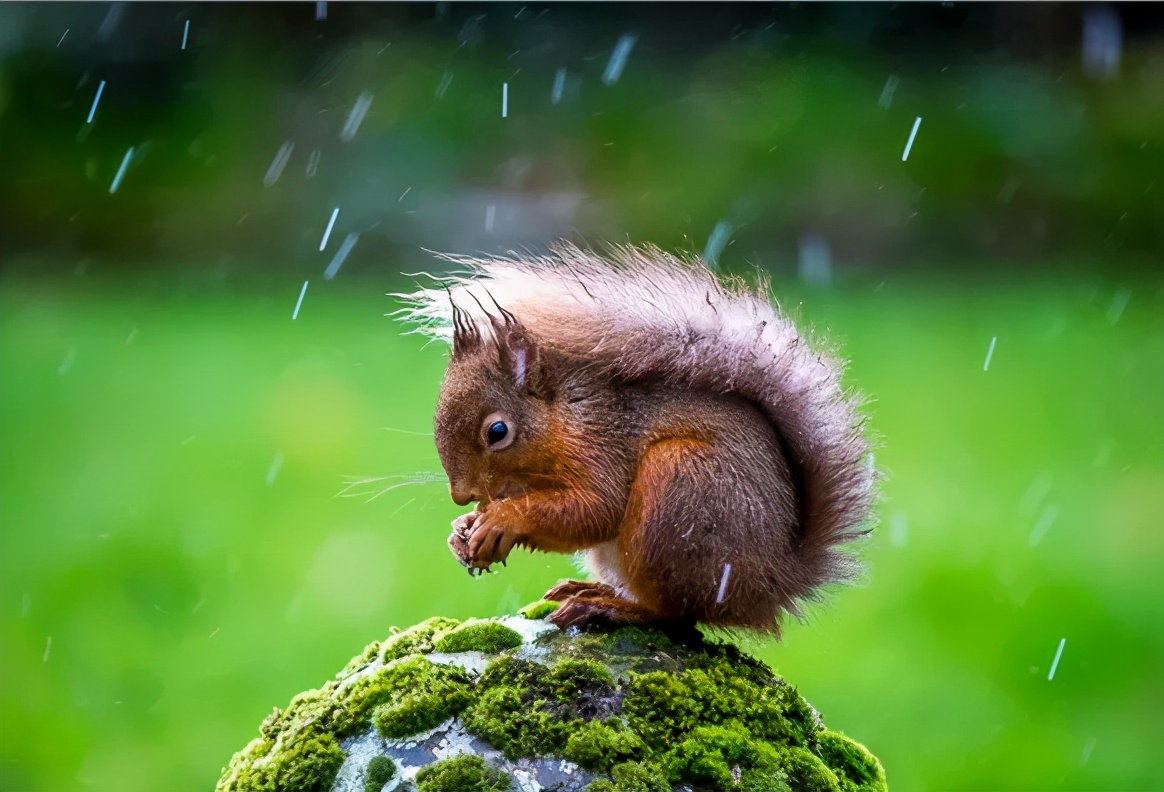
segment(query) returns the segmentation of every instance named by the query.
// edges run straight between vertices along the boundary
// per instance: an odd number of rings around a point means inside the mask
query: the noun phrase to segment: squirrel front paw
[[[471,568],[488,570],[491,564],[497,562],[504,564],[512,548],[521,539],[521,535],[494,509],[489,509],[483,512],[476,513],[467,542],[467,559]]]
[[[452,522],[453,531],[447,539],[450,549],[461,565],[467,568],[470,575],[479,574],[480,570],[475,570],[471,560],[468,542],[474,525],[478,516],[478,512],[470,512],[459,517]]]
[[[484,571],[489,571],[492,564],[498,562],[504,564],[513,547],[521,538],[519,533],[497,519],[497,514],[490,512],[470,512],[459,517],[452,522],[453,531],[447,540],[451,551],[461,564],[466,567],[471,575],[478,575]]]

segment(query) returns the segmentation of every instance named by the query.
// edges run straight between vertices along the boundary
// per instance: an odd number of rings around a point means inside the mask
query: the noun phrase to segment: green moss
[[[309,691],[299,694],[292,699],[287,708],[277,719],[273,726],[273,732],[294,733],[308,725],[316,731],[338,733],[343,732],[351,727],[350,712],[332,697],[333,688],[329,685],[322,689]]]
[[[398,702],[383,703],[373,711],[372,721],[380,735],[388,739],[403,738],[433,729],[448,719],[458,715],[472,700],[472,694],[467,686],[450,685],[438,687],[435,691],[411,695]]]
[[[588,785],[588,792],[671,792],[672,786],[657,768],[636,762],[628,762],[614,766],[611,779],[599,779]]]
[[[293,789],[308,792],[325,792],[330,789],[344,760],[344,754],[333,735],[325,733],[307,739],[294,742],[273,764],[275,768],[275,789]]]
[[[501,687],[485,691],[463,714],[462,720],[467,731],[485,740],[500,750],[510,759],[549,754],[561,755],[571,731],[581,722],[561,719],[553,704],[544,699],[533,698],[514,687]]]
[[[660,631],[636,626],[625,626],[601,637],[601,647],[606,653],[618,655],[649,653],[669,648],[673,645],[666,635]]]
[[[569,657],[560,659],[550,667],[508,656],[503,656],[491,662],[482,674],[476,686],[477,698],[463,714],[463,723],[469,732],[491,743],[511,759],[547,754],[561,755],[571,734],[586,721],[612,710],[617,704],[614,679],[603,665],[594,661]]]
[[[396,765],[388,756],[374,756],[369,762],[365,775],[364,792],[378,792],[396,775]]]
[[[389,709],[378,712],[393,730],[405,728],[412,721],[422,717],[414,706],[406,705],[406,699],[436,697],[450,700],[449,707],[463,707],[467,701],[471,680],[465,672],[457,667],[435,664],[420,656],[396,661],[373,674],[359,679],[341,692],[340,699],[347,715],[343,728],[336,731],[342,736],[358,732],[366,726],[371,712],[382,705],[391,705]],[[431,726],[419,728],[414,733],[431,728],[445,719],[446,715]],[[391,707],[401,707],[400,713],[396,716],[390,715]]]
[[[840,782],[835,774],[814,754],[804,748],[794,747],[785,751],[782,757],[782,766],[789,780],[790,786],[799,792],[841,792]]]
[[[493,654],[522,645],[523,639],[519,633],[497,622],[491,621],[470,621],[441,634],[433,644],[436,652],[451,653],[469,651],[476,651]]]
[[[496,622],[434,619],[367,647],[349,664],[343,679],[296,696],[284,710],[275,709],[262,723],[259,737],[233,758],[217,788],[221,792],[329,789],[344,758],[337,741],[373,726],[382,737],[395,740],[427,731],[458,714],[465,729],[513,759],[540,756],[564,757],[593,772],[609,774],[590,785],[593,792],[665,792],[676,782],[692,788],[763,792],[886,792],[884,769],[864,747],[842,735],[824,730],[817,715],[798,693],[764,665],[731,646],[691,640],[681,644],[654,630],[626,626],[612,632],[556,633],[539,643],[539,663],[503,652],[521,643],[521,635]],[[421,791],[509,788],[505,775],[476,757],[463,757],[426,768],[416,779]],[[459,668],[432,662],[418,652],[501,651],[477,678]],[[377,792],[392,776],[380,781],[370,763],[365,775],[368,792]],[[377,652],[387,659],[382,667],[364,668],[375,663]],[[376,773],[396,771],[380,761]]]
[[[288,744],[281,745],[267,741],[268,750],[248,761],[230,784],[218,787],[241,792],[279,792],[292,789],[303,792],[327,792],[332,786],[344,760],[344,755],[333,735],[310,732],[300,734]]]
[[[617,765],[612,769],[612,777],[617,789],[621,792],[671,792],[671,785],[657,768],[650,765],[634,762],[630,762]]]
[[[228,767],[224,769],[216,788],[216,792],[234,792],[252,787],[241,787],[239,781],[248,775],[254,762],[268,755],[276,743],[273,738],[267,737],[260,737],[251,741],[240,751],[234,754]]]
[[[684,735],[703,721],[703,713],[685,674],[675,675],[665,672],[652,672],[633,677],[625,688],[626,692],[622,705],[628,723],[652,749],[661,752],[682,739]]]
[[[347,664],[342,671],[336,675],[337,680],[345,678],[356,671],[370,664],[376,659],[380,652],[381,646],[381,642],[375,641],[366,646],[364,650]]]
[[[518,614],[527,619],[532,620],[536,620],[543,619],[558,608],[561,603],[549,600],[539,600],[524,607],[518,610]]]
[[[788,783],[787,776],[782,770],[774,770],[770,769],[756,770],[743,770],[737,792],[794,792]]]
[[[707,782],[718,788],[736,787],[744,769],[775,770],[779,768],[779,754],[768,744],[755,740],[745,728],[738,726],[704,726],[693,729],[685,739],[669,751],[664,759],[664,770],[670,779]]]
[[[433,651],[433,639],[437,634],[454,628],[460,624],[459,620],[443,617],[433,617],[391,637],[383,643],[381,656],[384,662],[404,657],[410,654],[423,654]]]
[[[544,676],[543,679],[551,694],[560,701],[566,702],[575,701],[581,691],[594,694],[613,692],[614,680],[609,671],[603,664],[589,659],[563,658],[554,664]]]
[[[818,754],[839,779],[842,789],[846,792],[886,792],[887,785],[883,768],[876,758],[862,745],[837,732],[821,731],[818,740]]]
[[[480,756],[462,755],[452,758],[443,760],[423,768],[417,773],[416,781],[419,792],[502,792],[511,788],[510,780],[503,772],[487,764]]]
[[[272,711],[261,723],[259,729],[260,735],[273,740],[277,735],[280,723],[283,713],[281,709],[276,707]]]
[[[651,672],[635,676],[626,687],[626,696],[622,704],[628,722],[654,750],[662,752],[682,741],[690,730],[700,725],[715,725],[731,721],[741,723],[755,738],[781,745],[814,746],[818,727],[811,710],[795,690],[771,677],[767,682],[750,674],[739,674],[726,656],[705,661],[702,668],[691,668],[677,673]]]
[[[566,758],[589,770],[607,772],[615,765],[633,759],[642,759],[647,749],[642,740],[618,721],[614,720],[609,722],[593,721],[585,724],[570,734],[564,752]]]
[[[489,689],[502,686],[513,686],[523,688],[536,688],[545,691],[544,677],[546,673],[546,667],[538,663],[510,656],[504,655],[493,660],[488,664],[478,680],[478,688]]]

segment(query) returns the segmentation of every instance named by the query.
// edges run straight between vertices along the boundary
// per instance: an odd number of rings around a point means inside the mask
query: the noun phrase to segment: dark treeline
[[[361,234],[352,265],[372,267],[424,248],[476,251],[539,245],[560,235],[588,241],[628,239],[701,252],[718,232],[724,260],[780,262],[802,257],[806,239],[822,241],[838,263],[1011,260],[1059,255],[1150,260],[1164,253],[1164,34],[1158,4],[446,4],[43,4],[0,5],[0,232],[4,255],[31,258],[97,256],[133,266],[174,262],[200,265],[231,256],[252,266],[311,260],[334,207],[336,239]],[[611,59],[619,44],[630,51],[620,72]],[[907,160],[902,155],[920,116]]]

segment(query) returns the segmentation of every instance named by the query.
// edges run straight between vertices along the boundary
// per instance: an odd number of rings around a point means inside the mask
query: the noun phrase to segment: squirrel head
[[[434,436],[441,463],[447,473],[452,499],[461,506],[475,500],[483,503],[518,495],[535,485],[538,472],[553,466],[550,444],[553,392],[543,351],[517,317],[499,307],[500,318],[485,311],[490,333],[454,303],[452,356],[441,388],[434,424]]]

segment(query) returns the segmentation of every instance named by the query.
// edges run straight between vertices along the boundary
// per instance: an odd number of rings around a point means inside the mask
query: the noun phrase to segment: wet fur
[[[433,336],[453,341],[453,352],[435,419],[437,447],[452,485],[476,496],[478,510],[518,545],[555,552],[590,551],[590,570],[613,590],[568,597],[556,618],[561,624],[594,620],[688,622],[776,632],[780,613],[793,612],[825,584],[852,579],[859,567],[842,546],[861,535],[870,516],[874,479],[856,398],[840,387],[841,362],[811,346],[759,289],[734,280],[722,284],[700,261],[683,261],[655,249],[618,248],[607,258],[564,245],[548,256],[501,259],[452,258],[468,270],[437,288],[411,294],[406,316]],[[479,438],[479,421],[498,408],[514,414],[520,439],[505,451],[487,452]],[[724,564],[733,565],[722,603],[717,601]],[[493,561],[485,547],[476,562]]]

